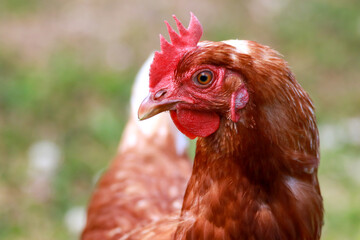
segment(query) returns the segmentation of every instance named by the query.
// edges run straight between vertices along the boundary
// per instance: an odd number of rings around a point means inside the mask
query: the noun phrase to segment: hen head
[[[317,136],[312,103],[306,92],[299,85],[284,60],[280,58],[277,52],[267,47],[252,41],[240,40],[231,40],[219,42],[213,42],[209,41],[199,42],[202,32],[201,24],[192,13],[188,29],[182,25],[178,19],[174,16],[179,31],[178,35],[166,21],[171,42],[167,42],[160,34],[161,52],[156,51],[150,72],[150,94],[143,102],[139,109],[139,118],[143,120],[164,111],[169,110],[172,118],[178,129],[190,138],[209,136],[218,130],[223,119],[236,123],[240,123],[246,128],[258,128],[261,124],[264,134],[268,134],[272,141],[281,144],[282,139],[295,147],[300,139],[291,139],[296,135],[304,135],[304,139],[309,139],[303,144],[312,149],[312,153],[316,152],[316,141]],[[269,133],[278,132],[273,136]]]

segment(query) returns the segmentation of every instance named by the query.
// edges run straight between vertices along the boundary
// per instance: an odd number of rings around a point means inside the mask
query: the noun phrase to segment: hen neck
[[[196,153],[193,170],[185,195],[182,211],[182,216],[184,223],[179,225],[176,234],[176,239],[248,239],[241,237],[251,236],[252,232],[262,224],[256,220],[258,214],[268,215],[269,219],[268,227],[274,230],[278,227],[269,207],[268,203],[278,196],[284,197],[288,194],[283,186],[283,173],[274,158],[276,157],[276,146],[273,146],[262,137],[255,128],[248,128],[240,123],[234,123],[229,120],[223,120],[218,131],[214,134],[206,138],[200,138],[197,143]],[[253,226],[243,228],[240,226]]]

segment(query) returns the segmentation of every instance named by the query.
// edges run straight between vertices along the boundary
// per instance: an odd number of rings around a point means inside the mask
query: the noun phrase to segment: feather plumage
[[[189,181],[185,195],[179,223],[175,232],[174,239],[303,239],[315,240],[320,238],[323,221],[323,206],[317,176],[317,170],[319,162],[319,140],[312,101],[298,83],[285,62],[277,52],[268,47],[252,41],[231,40],[220,42],[199,42],[197,47],[187,50],[177,62],[176,67],[162,76],[150,77],[150,95],[139,109],[139,118],[147,118],[146,112],[153,112],[161,104],[161,111],[170,110],[172,118],[180,130],[189,136],[198,136],[197,146],[192,175]],[[198,72],[212,72],[213,79],[204,87],[196,83]],[[160,89],[163,93],[159,99],[153,97]],[[154,59],[153,66],[165,64]],[[213,119],[220,119],[219,124],[211,125]]]
[[[156,54],[151,66],[150,83],[150,94],[139,107],[139,118],[144,119],[149,118],[163,111],[169,110],[172,118],[179,130],[190,137],[198,137],[196,152],[192,173],[185,192],[181,213],[163,214],[161,218],[149,220],[143,212],[145,221],[123,235],[121,239],[174,239],[178,240],[227,239],[247,239],[252,240],[269,239],[283,240],[287,239],[316,240],[320,238],[323,221],[323,207],[317,175],[319,160],[319,139],[312,101],[296,80],[286,63],[277,52],[268,47],[252,41],[234,40],[219,42],[204,41],[194,45],[193,39],[199,39],[198,31],[182,39],[183,33],[191,30],[192,23],[187,30],[176,19],[180,34],[178,35],[168,26],[172,42],[181,42],[181,46],[185,46],[187,40],[190,47],[177,49],[165,40],[161,38],[162,52]],[[155,209],[162,201],[169,206],[159,194],[154,195],[151,188],[142,197],[149,198]],[[121,194],[127,195],[127,188],[133,188],[141,184],[135,176],[134,181],[125,182]],[[118,212],[112,217],[125,222],[128,216]],[[209,81],[198,82],[201,73],[208,73]],[[146,169],[142,170],[142,161],[134,172],[144,171],[147,175],[151,175]],[[178,173],[174,171],[163,177],[169,179]],[[153,158],[161,158],[163,154],[152,152]],[[138,210],[127,205],[124,212]],[[136,147],[143,149],[144,144]],[[161,189],[160,193],[167,190]]]
[[[138,104],[147,93],[148,89],[147,85],[149,73],[149,67],[152,59],[152,55],[139,72],[133,90],[131,102],[131,113],[120,143],[117,155],[108,169],[103,175],[97,185],[88,207],[87,223],[82,235],[82,240],[116,240],[147,224],[157,221],[171,214],[179,215],[187,180],[190,175],[191,165],[186,153],[188,140],[178,132],[171,122],[170,117],[164,114],[160,115],[148,122],[139,122],[136,117]]]

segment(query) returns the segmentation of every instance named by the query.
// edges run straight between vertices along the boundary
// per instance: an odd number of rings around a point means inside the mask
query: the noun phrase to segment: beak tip
[[[143,110],[142,105],[140,105],[138,112],[138,119],[141,121],[147,119],[147,115],[148,115],[146,111],[144,111],[144,108]]]
[[[146,119],[149,118],[149,110],[150,94],[142,101],[142,102],[139,107],[138,112],[138,119],[141,121]]]
[[[138,119],[141,121],[147,119],[143,116],[140,116],[138,113]]]

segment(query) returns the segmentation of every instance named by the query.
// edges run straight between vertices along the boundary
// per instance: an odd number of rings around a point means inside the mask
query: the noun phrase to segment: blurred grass
[[[323,239],[335,240],[336,239],[360,239],[360,208],[359,201],[360,199],[359,182],[354,175],[357,172],[348,170],[354,165],[359,164],[360,148],[354,146],[348,145],[341,148],[322,152],[322,165],[319,172],[322,192],[324,198],[325,216],[325,226],[323,232]]]
[[[205,34],[203,39],[218,40],[236,37],[255,40],[273,47],[281,52],[292,67],[299,81],[310,94],[315,102],[319,124],[338,123],[349,117],[360,116],[360,14],[360,1],[285,1],[287,5],[271,16],[269,8],[261,8],[262,1],[258,0],[250,3],[260,8],[258,16],[253,13],[247,2],[237,1],[226,1],[220,5],[215,1],[208,1],[206,12],[201,4],[197,5],[185,1],[182,5],[165,5],[159,1],[149,11],[149,16],[142,14],[146,22],[134,21],[127,35],[113,41],[120,44],[124,42],[133,48],[133,57],[124,56],[128,66],[120,70],[109,65],[96,52],[106,51],[93,39],[87,40],[81,34],[70,41],[62,39],[57,40],[54,49],[46,53],[46,61],[29,58],[24,51],[10,40],[5,41],[7,36],[0,37],[0,224],[0,239],[18,240],[23,239],[51,239],[58,240],[76,238],[67,231],[64,222],[65,212],[72,207],[86,204],[90,196],[95,175],[106,166],[115,153],[122,130],[127,119],[127,109],[132,81],[141,63],[154,48],[158,48],[158,29],[165,30],[159,12],[170,19],[171,14],[179,12],[187,18],[189,9],[195,12],[203,23]],[[360,183],[354,175],[360,160],[360,146],[355,144],[344,144],[323,150],[319,173],[326,211],[323,239],[360,239]],[[61,150],[62,161],[52,184],[54,193],[44,202],[39,201],[27,191],[28,149],[33,143],[45,139],[58,143]],[[23,22],[23,26],[31,18],[62,5],[61,1],[21,0],[5,0],[0,3],[1,21],[6,22],[6,15]],[[43,32],[44,39],[48,32]]]
[[[2,51],[0,57],[1,86],[0,91],[0,120],[1,124],[0,133],[1,137],[0,146],[1,159],[0,180],[0,215],[0,239],[22,239],[27,235],[31,239],[71,239],[63,223],[64,213],[71,207],[75,205],[84,205],[88,200],[93,184],[92,178],[95,173],[103,168],[115,153],[121,131],[127,118],[127,105],[131,83],[135,72],[131,70],[120,73],[93,66],[89,69],[81,64],[71,52],[64,50],[53,55],[48,66],[43,69],[17,63],[13,54]],[[27,179],[27,150],[32,143],[43,138],[50,139],[58,143],[62,150],[62,156],[63,162],[53,183],[54,191],[53,197],[47,203],[38,203],[32,197],[23,192]],[[40,234],[39,229],[46,231]]]
[[[17,14],[31,11],[37,8],[38,5],[39,7],[40,0],[2,0],[0,3],[0,12],[8,12],[17,13]]]

